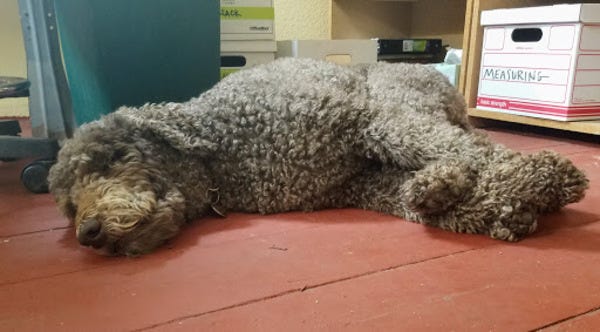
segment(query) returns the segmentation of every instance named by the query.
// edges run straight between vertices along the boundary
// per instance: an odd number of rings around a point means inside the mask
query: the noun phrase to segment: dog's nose
[[[80,226],[79,231],[77,235],[78,240],[82,245],[87,246],[92,246],[95,248],[99,248],[103,246],[106,239],[104,232],[102,230],[102,225],[98,220],[94,219],[88,219],[83,222]]]

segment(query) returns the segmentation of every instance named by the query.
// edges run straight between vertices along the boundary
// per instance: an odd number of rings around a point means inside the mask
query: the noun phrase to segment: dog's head
[[[127,129],[106,128],[105,122],[99,121],[82,127],[74,137],[66,142],[59,153],[57,163],[51,168],[49,176],[50,191],[54,196],[62,213],[72,221],[78,241],[83,245],[93,247],[104,253],[114,255],[138,255],[149,252],[177,233],[184,219],[183,214],[185,201],[179,190],[167,182],[147,143],[140,139],[132,141]]]

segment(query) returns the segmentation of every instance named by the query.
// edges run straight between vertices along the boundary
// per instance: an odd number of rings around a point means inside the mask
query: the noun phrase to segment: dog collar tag
[[[223,209],[218,208],[217,205],[218,204],[220,199],[219,188],[209,188],[208,190],[210,194],[211,198],[210,208],[218,215],[222,217],[226,217],[226,214],[221,210]]]
[[[211,204],[211,208],[215,213],[221,217],[226,217],[226,214],[220,211],[215,205]]]

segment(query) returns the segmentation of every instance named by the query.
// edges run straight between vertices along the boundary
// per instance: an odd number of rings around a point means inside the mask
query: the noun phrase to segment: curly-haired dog
[[[63,147],[49,177],[50,187],[62,212],[73,221],[79,243],[113,254],[139,255],[150,251],[178,233],[184,223],[214,212],[239,211],[266,213],[344,207],[356,207],[389,213],[409,220],[458,232],[485,234],[497,239],[515,241],[535,230],[537,216],[582,199],[588,180],[570,161],[554,153],[544,152],[525,156],[495,144],[471,128],[466,117],[464,100],[440,74],[423,66],[403,64],[380,64],[356,67],[345,67],[309,59],[282,59],[231,75],[200,96],[184,103],[149,104],[139,108],[124,107],[98,121],[83,126]]]

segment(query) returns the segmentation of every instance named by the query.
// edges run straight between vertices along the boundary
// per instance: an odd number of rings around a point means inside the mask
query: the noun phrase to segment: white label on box
[[[585,55],[580,55],[577,59],[577,69],[580,70],[600,70],[600,54],[596,55],[592,54],[588,55],[589,54],[583,54]]]
[[[575,34],[575,26],[571,25],[566,25],[564,26],[552,26],[550,29],[550,35],[548,48],[551,50],[572,50],[574,46]]]
[[[414,48],[414,40],[403,40],[403,52],[413,52]]]
[[[567,54],[549,54],[527,53],[485,53],[483,59],[483,66],[489,66],[506,67],[513,66],[523,68],[530,68],[534,69],[539,68],[563,70],[570,70],[571,56]]]
[[[562,103],[566,101],[567,85],[554,85],[536,84],[516,82],[495,81],[487,80],[480,80],[479,95],[498,97],[507,97],[513,99]]]
[[[504,28],[490,28],[485,30],[485,40],[484,44],[485,49],[490,50],[501,50],[504,48],[505,30]]]
[[[596,103],[600,102],[600,85],[593,85],[591,86],[575,86],[573,93],[573,104],[583,104]]]
[[[600,26],[584,26],[582,29],[582,34],[580,44],[580,49],[583,51],[600,51]]]
[[[596,85],[600,90],[600,70],[582,70],[576,72],[574,85]]]

